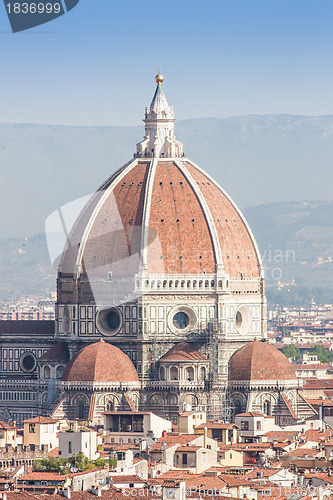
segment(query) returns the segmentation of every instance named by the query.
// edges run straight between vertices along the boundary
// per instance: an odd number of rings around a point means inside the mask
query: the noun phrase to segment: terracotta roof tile
[[[40,416],[38,416],[33,418],[25,420],[24,423],[57,423],[58,421],[58,420],[48,417]]]
[[[235,352],[230,359],[229,366],[229,380],[234,381],[269,380],[297,380],[295,372],[291,364],[283,353],[279,351],[273,346],[265,342],[255,340],[246,344]]]
[[[194,348],[191,344],[187,343],[180,343],[174,345],[168,352],[161,357],[159,361],[190,361],[188,360],[194,361],[207,360],[207,357]]]
[[[66,342],[59,342],[56,344],[39,358],[40,361],[60,361],[66,363],[68,362],[70,358],[68,346]]]
[[[90,381],[95,382],[139,382],[138,375],[132,362],[128,356],[117,347],[102,340],[86,346],[72,359],[65,369],[62,379],[63,381],[84,382]]]

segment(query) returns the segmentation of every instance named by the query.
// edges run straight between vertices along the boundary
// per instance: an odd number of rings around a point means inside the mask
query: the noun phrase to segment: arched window
[[[170,370],[170,380],[177,380],[179,379],[178,372],[178,368],[176,367],[171,367]]]
[[[263,407],[263,411],[265,415],[270,416],[271,416],[271,405],[270,401],[266,400],[267,401],[264,401]]]
[[[194,371],[193,367],[187,367],[186,370],[186,379],[189,381],[193,381],[194,379]]]
[[[205,367],[201,367],[199,373],[199,377],[201,381],[205,381],[206,377],[206,372]]]
[[[158,394],[154,394],[150,399],[149,401],[151,405],[155,405],[157,406],[163,404],[161,396]]]
[[[240,400],[236,400],[234,403],[234,409],[235,415],[242,413],[242,405]]]
[[[160,367],[160,380],[163,380],[161,381],[165,380],[165,369],[164,367]]]
[[[58,366],[56,370],[56,377],[59,381],[61,379],[64,371],[64,367],[62,366]]]
[[[85,420],[85,406],[83,402],[81,400],[78,404],[77,409],[77,416],[79,420]]]
[[[44,378],[46,379],[50,379],[50,368],[49,366],[45,366],[44,369]]]
[[[171,394],[169,397],[169,404],[172,405],[177,405],[178,403],[178,399],[176,394]]]

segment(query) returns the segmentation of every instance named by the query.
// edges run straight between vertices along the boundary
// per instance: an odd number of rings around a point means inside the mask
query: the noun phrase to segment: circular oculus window
[[[175,333],[182,332],[186,332],[191,330],[195,328],[197,324],[197,316],[194,310],[188,306],[182,305],[174,307],[169,313],[168,316],[168,325],[171,331]]]
[[[104,335],[109,336],[113,336],[117,334],[120,330],[122,326],[122,316],[120,312],[117,308],[110,306],[106,306],[102,308],[97,312],[96,321],[96,325],[99,331]]]
[[[247,306],[243,305],[241,305],[237,310],[235,317],[235,321],[236,329],[239,334],[247,334],[250,328],[251,318],[250,312]]]
[[[33,372],[36,367],[37,362],[35,357],[33,353],[29,352],[26,352],[21,356],[20,361],[20,366],[23,371],[27,373],[29,373]]]

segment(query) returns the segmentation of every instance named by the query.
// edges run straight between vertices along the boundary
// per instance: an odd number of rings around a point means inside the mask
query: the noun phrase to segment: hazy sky
[[[154,77],[159,64],[165,77],[164,87],[169,103],[174,105],[177,119],[200,117],[224,117],[233,115],[282,113],[312,115],[333,114],[332,84],[333,0],[177,0],[118,0],[80,0],[78,6],[62,17],[38,28],[15,34],[11,33],[4,5],[0,6],[1,80],[0,122],[56,123],[79,125],[138,125],[143,117],[144,106],[149,104],[154,90]]]

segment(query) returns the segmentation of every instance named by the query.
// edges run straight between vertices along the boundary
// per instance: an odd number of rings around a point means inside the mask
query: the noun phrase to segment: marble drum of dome
[[[222,322],[226,333],[241,336],[249,335],[262,336],[265,330],[265,301],[262,263],[255,240],[242,214],[233,201],[214,180],[183,153],[183,146],[174,136],[174,111],[168,104],[162,88],[163,77],[159,73],[156,78],[157,87],[150,106],[145,109],[145,137],[137,146],[134,158],[114,173],[88,201],[77,219],[60,260],[58,279],[58,292],[59,332],[65,334],[94,335],[98,333],[109,336],[124,335],[130,331],[134,335],[142,328],[145,318],[140,317],[140,308],[124,317],[125,304],[136,303],[140,297],[159,299],[164,301],[160,309],[148,308],[146,330],[152,333],[183,335],[199,329],[210,321]],[[85,304],[84,316],[79,319],[68,307],[69,303],[76,306]],[[89,304],[95,305],[89,312]]]

